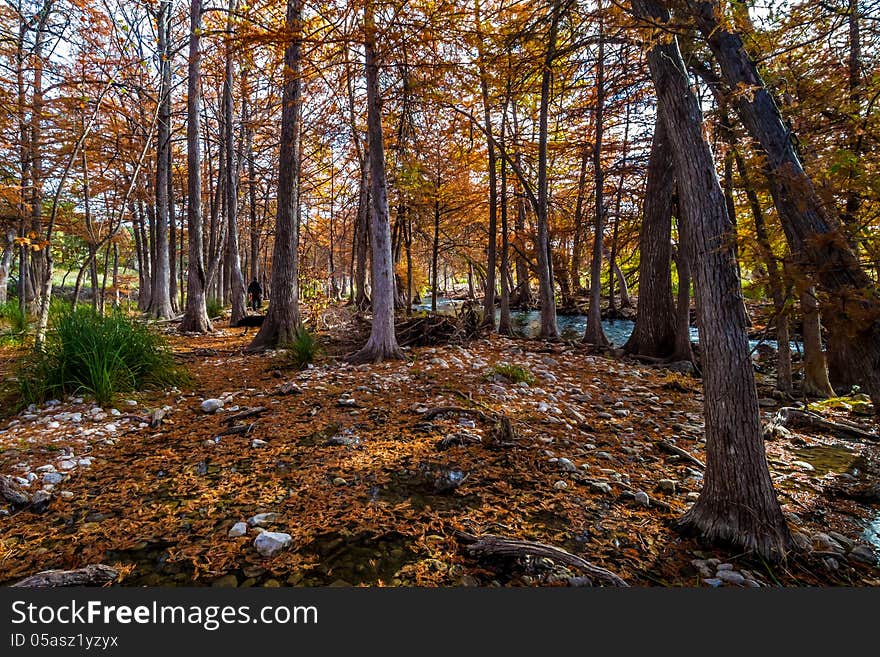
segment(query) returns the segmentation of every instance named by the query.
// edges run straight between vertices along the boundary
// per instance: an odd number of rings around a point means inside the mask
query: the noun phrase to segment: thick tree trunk
[[[551,11],[551,21],[542,74],[539,116],[538,189],[537,226],[537,240],[536,244],[541,318],[540,323],[540,339],[550,339],[558,337],[555,292],[553,280],[553,267],[549,231],[549,185],[547,168],[548,150],[548,118],[552,76],[552,66],[556,56],[556,44],[559,23],[561,19],[562,7],[562,0],[554,0]]]
[[[208,283],[204,265],[203,226],[202,215],[201,186],[200,120],[201,116],[200,45],[202,6],[202,0],[191,0],[188,67],[187,108],[187,203],[188,259],[187,290],[184,315],[180,327],[180,331],[205,333],[214,330],[206,312],[206,289]]]
[[[156,211],[155,224],[155,259],[151,284],[151,300],[148,312],[150,316],[159,319],[173,318],[174,313],[171,303],[170,289],[169,230],[169,207],[168,203],[169,151],[171,147],[171,62],[168,36],[170,5],[161,4],[158,10],[157,32],[158,36],[158,53],[160,62],[159,115],[158,119],[155,194]]]
[[[704,484],[698,500],[680,521],[681,528],[693,530],[709,539],[730,543],[766,558],[782,559],[792,542],[789,531],[776,497],[765,456],[753,369],[751,364],[741,292],[729,239],[731,227],[710,149],[704,138],[701,108],[691,87],[676,39],[660,28],[651,31],[652,46],[647,55],[661,114],[672,145],[683,211],[685,240],[694,270],[703,365],[707,465]],[[636,16],[664,24],[670,22],[669,12],[652,0],[631,0]]]
[[[672,206],[674,187],[674,165],[671,146],[664,123],[658,112],[656,119],[648,163],[642,223],[639,235],[639,286],[637,312],[634,329],[623,349],[629,353],[664,359],[674,351],[676,330],[671,274],[672,248],[671,240]]]
[[[281,126],[281,140],[279,160],[278,198],[269,305],[264,323],[247,350],[254,351],[292,342],[301,329],[299,309],[298,260],[300,195],[302,84],[301,80],[302,56],[303,0],[287,0],[286,27],[291,38],[285,50]]]
[[[381,114],[381,99],[379,91],[374,19],[372,0],[367,0],[364,9],[365,33],[365,49],[369,155],[371,173],[372,241],[372,303],[373,317],[370,337],[364,347],[350,357],[353,362],[380,362],[384,360],[404,358],[396,340],[394,320],[394,278],[387,194],[387,187]]]
[[[783,120],[739,34],[730,30],[724,20],[725,14],[718,1],[688,0],[688,5],[719,64],[727,86],[732,89],[750,89],[748,94],[736,93],[733,101],[748,132],[759,144],[766,160],[772,195],[795,263],[793,274],[816,283],[823,293],[821,301],[830,334],[844,334],[848,337],[845,358],[847,367],[871,396],[876,412],[880,414],[880,291],[861,267],[834,215],[834,209],[823,202],[801,164],[794,142],[794,136]]]

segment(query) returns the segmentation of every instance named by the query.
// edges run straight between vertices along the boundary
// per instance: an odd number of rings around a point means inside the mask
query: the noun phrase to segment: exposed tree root
[[[750,509],[736,509],[734,505],[725,503],[723,507],[708,502],[704,494],[684,515],[672,525],[682,534],[699,537],[711,544],[730,546],[759,556],[769,561],[776,562],[784,561],[787,554],[793,546],[791,538],[786,526],[781,532],[773,528],[759,525],[756,513]]]
[[[670,442],[665,440],[659,440],[655,443],[666,451],[679,456],[691,463],[697,466],[703,470],[706,468],[705,464],[685,450],[681,449]]]
[[[556,547],[537,542],[506,538],[488,534],[476,536],[458,531],[457,536],[460,541],[465,544],[468,552],[474,555],[489,555],[513,558],[534,557],[546,558],[585,573],[588,578],[594,579],[612,586],[623,587],[629,586],[625,581],[613,572],[595,565],[578,556]]]

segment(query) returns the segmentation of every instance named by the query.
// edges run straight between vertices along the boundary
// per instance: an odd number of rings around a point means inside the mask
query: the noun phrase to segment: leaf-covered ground
[[[327,356],[300,373],[286,368],[283,353],[243,354],[250,338],[237,329],[221,329],[209,336],[171,336],[176,353],[194,378],[191,389],[141,393],[120,399],[116,409],[97,409],[86,399],[70,399],[8,417],[0,427],[0,474],[31,480],[29,492],[52,480],[52,503],[43,514],[25,508],[0,517],[0,583],[10,583],[37,571],[102,563],[121,567],[123,585],[565,585],[581,583],[578,574],[543,558],[514,562],[472,557],[456,533],[489,534],[553,544],[614,572],[633,585],[808,584],[877,585],[880,572],[863,558],[871,519],[880,527],[880,508],[852,493],[877,483],[877,446],[813,435],[788,434],[767,442],[768,456],[783,506],[804,549],[783,565],[770,566],[678,534],[670,527],[701,488],[701,467],[663,447],[664,440],[704,462],[700,381],[642,365],[588,354],[579,346],[490,337],[462,346],[410,349],[408,361],[354,367]],[[258,528],[232,539],[229,528],[260,513],[272,513],[264,529],[290,534],[292,544],[271,559],[260,556],[253,545]],[[496,432],[501,415],[509,419],[516,435],[512,443]],[[516,370],[522,367],[534,380],[515,384],[499,373]],[[165,407],[166,417],[155,430],[147,424],[153,410]],[[201,402],[213,398],[225,403],[215,414],[203,413]],[[266,411],[230,423],[231,416],[259,407]],[[840,405],[822,412],[847,415],[851,409]],[[439,407],[466,409],[437,414]],[[776,410],[765,399],[767,418]]]

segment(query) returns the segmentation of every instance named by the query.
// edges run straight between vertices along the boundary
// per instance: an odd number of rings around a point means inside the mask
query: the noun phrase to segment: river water
[[[540,332],[540,310],[516,310],[511,312],[512,329],[515,335],[522,338],[537,338]],[[587,316],[580,314],[575,315],[557,315],[557,324],[561,338],[569,340],[577,340],[582,337],[586,328]],[[634,321],[625,319],[611,320],[602,320],[603,329],[607,338],[616,347],[621,347],[628,339],[634,328]],[[441,314],[453,314],[464,301],[438,298],[437,312]],[[420,311],[431,311],[430,299],[423,304],[414,304],[414,309]],[[690,330],[691,342],[699,343],[698,328],[691,326]],[[776,341],[768,339],[762,343],[774,350],[778,347]],[[790,346],[793,352],[801,352],[802,346],[797,342],[791,342]],[[748,342],[752,350],[762,341],[753,339]],[[496,324],[500,316],[500,311],[496,309]]]

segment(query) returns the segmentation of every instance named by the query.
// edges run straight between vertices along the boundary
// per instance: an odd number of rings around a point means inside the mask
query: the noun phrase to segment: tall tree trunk
[[[563,0],[554,0],[551,10],[551,20],[542,70],[539,115],[537,238],[536,244],[539,284],[539,293],[541,310],[540,339],[550,339],[558,337],[555,294],[549,230],[549,209],[548,152],[548,117],[552,78],[552,67],[556,56],[558,28],[562,17]]]
[[[187,142],[187,203],[188,259],[187,289],[185,309],[180,327],[181,331],[206,333],[213,330],[206,308],[206,296],[208,280],[204,265],[203,224],[202,218],[200,122],[201,116],[200,44],[202,9],[202,0],[190,0],[190,31],[189,35],[186,138]]]
[[[734,89],[748,88],[751,93],[734,95],[733,102],[749,133],[760,145],[767,162],[767,174],[771,184],[771,191],[794,261],[793,274],[816,283],[823,293],[822,304],[830,335],[841,333],[849,338],[833,344],[845,344],[845,353],[838,356],[871,396],[876,413],[880,413],[880,291],[863,269],[834,216],[833,208],[823,203],[801,163],[795,147],[793,134],[786,126],[739,34],[729,29],[724,13],[718,1],[688,0],[688,5],[719,64],[727,87]]]
[[[590,151],[585,145],[581,156],[574,219],[574,225],[572,249],[572,255],[570,263],[570,275],[574,294],[579,294],[583,289],[581,278],[582,243],[584,235],[584,215],[583,208],[585,199],[587,170],[589,162]]]
[[[378,362],[389,359],[404,358],[396,340],[394,320],[394,281],[384,153],[384,142],[381,117],[381,100],[378,81],[378,66],[376,50],[376,27],[374,21],[372,0],[368,0],[364,7],[365,53],[367,104],[368,150],[371,170],[372,246],[372,304],[373,316],[370,336],[366,344],[349,358],[355,362]]]
[[[503,158],[500,163],[500,200],[501,238],[501,261],[500,265],[501,287],[500,312],[498,331],[500,335],[512,335],[510,308],[510,287],[509,283],[510,277],[508,219],[508,211],[507,166]],[[502,138],[502,148],[505,148],[504,135],[506,129],[504,125],[505,121],[502,121],[501,140]]]
[[[799,294],[802,314],[802,334],[804,349],[804,371],[803,392],[807,395],[826,398],[835,396],[829,380],[828,371],[822,344],[820,313],[814,289],[810,287],[802,287]]]
[[[789,393],[792,389],[792,379],[790,337],[785,285],[768,234],[760,202],[751,180],[742,154],[734,146],[733,154],[738,173],[750,207],[755,227],[756,238],[759,254],[767,270],[769,287],[773,302],[777,343],[777,382],[776,387],[780,392]]]
[[[264,323],[247,350],[254,351],[292,342],[300,330],[298,267],[300,192],[302,82],[301,78],[302,58],[303,0],[287,0],[286,29],[291,36],[285,51],[277,202],[278,206],[276,221],[269,306]]]
[[[169,146],[168,153],[168,186],[169,238],[169,294],[173,311],[176,315],[180,311],[178,281],[177,283],[178,269],[178,263],[177,259],[178,253],[178,237],[176,211],[174,191],[173,158],[173,149]]]
[[[488,239],[486,267],[486,279],[483,308],[483,325],[494,331],[495,325],[496,275],[497,261],[497,170],[496,155],[491,117],[491,104],[489,92],[488,79],[485,67],[480,9],[480,0],[475,0],[474,6],[477,35],[480,86],[483,108],[483,117],[485,133],[487,140],[487,158],[489,189]]]
[[[684,236],[680,229],[678,246],[674,257],[678,278],[678,286],[675,311],[675,330],[673,350],[669,357],[669,361],[684,361],[695,363],[690,331],[690,316],[691,286],[692,282],[691,269],[687,246],[684,240]]]
[[[862,114],[862,92],[861,71],[862,67],[860,9],[858,0],[848,0],[848,38],[849,44],[848,65],[849,106],[847,113],[849,120],[847,128],[847,149],[852,163],[848,172],[842,221],[848,232],[847,236],[854,251],[858,252],[859,215],[863,202],[861,187],[863,183],[863,165],[865,137],[864,120]],[[831,331],[828,336],[827,362],[830,382],[835,389],[848,390],[858,382],[858,376],[849,369],[847,354],[850,337],[844,331]]]
[[[621,207],[622,203],[623,188],[626,176],[630,126],[631,104],[627,102],[626,107],[621,162],[621,170],[619,184],[616,192],[611,252],[609,263],[609,303],[612,313],[616,314],[615,285],[615,279],[619,280],[620,284],[621,308],[631,307],[626,282],[618,263],[619,244],[618,243]]]
[[[661,113],[672,146],[681,200],[685,241],[694,270],[703,362],[706,451],[707,457],[705,481],[698,500],[679,522],[681,529],[693,530],[710,540],[730,543],[766,558],[783,559],[792,541],[774,490],[765,455],[753,369],[749,353],[741,291],[729,239],[731,228],[712,155],[704,136],[701,108],[690,84],[677,40],[660,27],[651,30],[652,48],[646,53]],[[669,12],[653,0],[631,0],[637,17],[662,24],[670,23]]]
[[[366,286],[367,284],[366,277],[369,236],[369,226],[371,219],[369,184],[370,177],[369,158],[365,158],[361,168],[359,185],[358,206],[358,211],[355,230],[356,259],[354,283],[355,287],[355,306],[360,312],[370,307],[370,300],[367,294]]]
[[[160,63],[159,116],[157,135],[156,179],[155,184],[155,256],[151,289],[151,303],[148,312],[151,317],[162,319],[170,318],[175,314],[171,305],[170,288],[169,227],[168,183],[171,141],[171,55],[169,45],[170,4],[163,3],[159,5],[157,21],[158,45],[158,54]]]
[[[45,14],[36,30],[35,41],[32,55],[33,65],[33,84],[30,130],[31,185],[31,223],[30,230],[37,235],[43,235],[42,215],[43,209],[43,177],[42,126],[44,99],[42,81],[44,62],[43,47],[46,23],[49,15]],[[30,250],[32,270],[28,280],[31,284],[29,298],[34,304],[34,308],[38,307],[40,300],[40,287],[46,287],[47,259],[51,257],[48,249],[42,250]]]
[[[590,291],[586,327],[583,341],[600,348],[609,346],[609,342],[604,332],[601,322],[601,278],[605,220],[604,193],[604,167],[602,161],[602,149],[604,122],[605,82],[604,81],[604,27],[600,13],[598,52],[596,64],[596,90],[595,133],[592,156],[594,173],[595,198],[594,234],[591,269]],[[602,9],[600,1],[597,6],[599,13]]]
[[[250,255],[249,260],[250,267],[249,276],[251,280],[261,281],[261,272],[259,259],[260,243],[260,232],[257,220],[257,208],[255,158],[253,146],[253,138],[254,130],[250,113],[249,99],[250,89],[248,85],[248,68],[243,68],[241,73],[242,83],[242,115],[245,126],[245,147],[247,162],[248,192],[249,234]]]
[[[437,168],[437,174],[435,182],[435,190],[433,208],[433,231],[432,244],[431,267],[431,311],[437,313],[437,299],[439,292],[439,275],[438,268],[439,248],[440,210],[440,187],[441,183],[440,172],[440,164],[438,159]]]
[[[639,285],[637,311],[634,329],[623,349],[629,353],[661,358],[669,356],[674,350],[676,330],[671,274],[672,247],[671,240],[673,194],[675,185],[673,172],[674,160],[665,124],[658,112],[655,123],[647,170],[647,178],[641,228],[639,235]]]
[[[231,308],[230,325],[234,325],[247,314],[245,284],[240,265],[238,214],[238,180],[239,168],[236,163],[234,125],[234,101],[233,97],[234,79],[233,51],[231,41],[228,41],[225,65],[225,78],[223,92],[226,138],[225,146],[226,170],[227,246],[227,277],[231,290]],[[237,0],[229,0],[229,16],[227,24],[230,39],[234,30],[233,13],[237,6]]]

